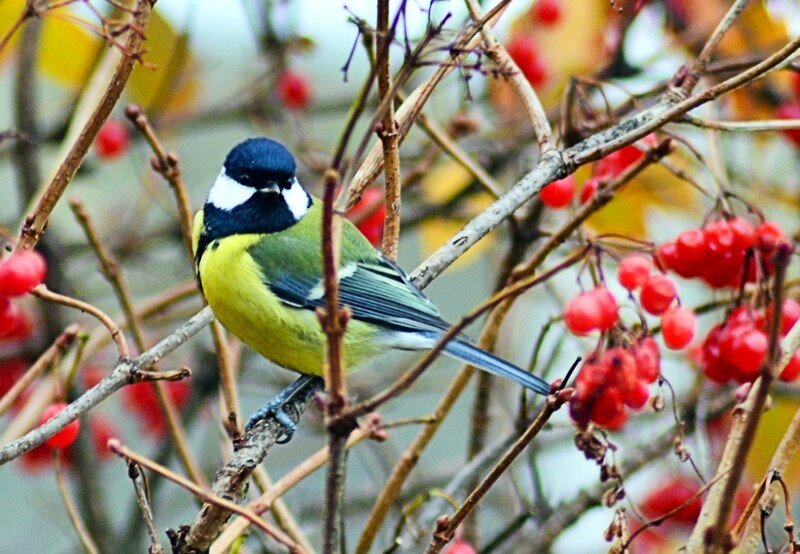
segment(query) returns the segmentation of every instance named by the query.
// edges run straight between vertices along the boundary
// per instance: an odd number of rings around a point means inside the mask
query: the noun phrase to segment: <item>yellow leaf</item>
[[[156,10],[148,26],[144,65],[137,65],[132,74],[128,86],[128,92],[137,103],[150,113],[187,109],[196,101],[198,90],[198,83],[193,70],[194,59],[189,50],[187,36],[178,33]]]
[[[571,0],[562,4],[563,14],[561,20],[553,26],[536,25],[526,10],[511,26],[509,37],[521,33],[531,36],[535,39],[538,54],[543,58],[548,75],[545,85],[535,89],[545,108],[556,107],[567,84],[572,76],[590,74],[602,65],[607,56],[603,35],[610,17],[614,17],[615,13],[606,2],[599,2],[595,0]],[[504,79],[492,79],[490,83],[490,92],[493,100],[503,114],[519,117],[521,103]]]
[[[628,183],[616,193],[612,201],[587,220],[586,224],[595,234],[617,233],[634,238],[647,239],[649,235],[646,225],[646,218],[648,210],[672,210],[688,213],[698,208],[698,193],[685,182],[676,177],[662,166],[654,165],[645,170],[635,179]]]
[[[756,434],[754,443],[751,449],[746,469],[751,482],[757,482],[761,480],[769,469],[771,459],[790,422],[800,407],[796,396],[776,396],[772,407],[767,411],[763,415]],[[787,471],[781,474],[789,487],[796,490],[800,483],[800,457],[795,455],[788,467]]]
[[[20,15],[25,11],[25,0],[2,0],[0,3],[0,40],[4,39],[12,29],[12,27],[18,22]],[[0,49],[0,62],[4,61],[14,49],[14,47],[19,38],[19,28],[11,37],[9,41],[2,51]]]
[[[87,81],[103,45],[102,40],[97,36],[78,26],[75,22],[63,19],[59,16],[71,13],[65,9],[60,9],[49,12],[42,18],[43,22],[40,51],[38,58],[38,67],[41,72],[63,85],[75,88],[82,86]]]

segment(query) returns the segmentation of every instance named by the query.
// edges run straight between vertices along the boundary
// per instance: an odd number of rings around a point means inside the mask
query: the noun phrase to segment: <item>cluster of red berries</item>
[[[312,102],[312,93],[310,84],[307,78],[302,74],[292,70],[287,69],[280,73],[276,81],[275,86],[276,96],[283,106],[294,111],[304,110]]]
[[[564,316],[565,324],[574,335],[585,335],[595,330],[608,331],[615,326],[618,320],[618,305],[612,293],[604,286],[600,286],[580,294],[570,300],[565,307]]]
[[[38,252],[30,250],[24,250],[15,253],[0,261],[0,339],[9,340],[30,334],[30,322],[24,312],[10,299],[27,294],[36,286],[44,281],[47,269],[45,260]]]
[[[371,187],[364,190],[360,200],[347,211],[347,216],[370,242],[373,246],[377,247],[381,245],[386,214],[385,198],[383,193],[378,187]]]
[[[660,372],[660,350],[655,340],[649,335],[629,345],[619,345],[592,355],[582,367],[575,381],[575,392],[570,400],[570,415],[577,424],[584,427],[591,421],[600,426],[615,430],[620,429],[628,419],[628,408],[636,410],[643,408],[649,399],[649,385],[657,380]]]
[[[648,259],[639,255],[631,255],[622,260],[619,267],[618,278],[621,284],[631,292],[639,290],[639,301],[643,309],[653,315],[660,315],[662,320],[662,331],[665,344],[671,349],[677,350],[686,347],[694,337],[696,330],[696,320],[693,312],[680,306],[672,306],[677,297],[677,287],[671,278],[660,273],[652,273],[652,265]],[[619,319],[617,301],[606,287],[601,286],[572,298],[567,304],[564,313],[566,327],[575,335],[584,335],[596,330],[607,331],[613,328]]]
[[[769,342],[767,328],[773,306],[769,306],[764,310],[755,310],[745,306],[738,306],[728,315],[725,321],[711,328],[699,352],[699,357],[702,368],[708,378],[718,383],[726,383],[732,379],[739,383],[748,383],[756,379],[766,359]],[[800,317],[800,303],[790,298],[783,302],[780,334],[784,337]],[[800,375],[800,352],[796,352],[778,377],[785,381],[795,381]]]
[[[510,38],[506,48],[508,53],[517,65],[524,76],[534,88],[539,88],[546,84],[549,79],[549,73],[546,62],[540,51],[535,39],[524,32],[518,32]],[[543,28],[554,27],[562,21],[564,8],[562,0],[537,0],[529,11],[529,20],[534,27]]]
[[[118,158],[126,152],[129,146],[131,140],[129,128],[125,122],[118,120],[111,119],[106,121],[99,131],[94,142],[94,148],[98,157],[103,160],[110,160]]]
[[[621,261],[618,271],[618,279],[621,285],[632,292],[639,289],[639,301],[642,308],[650,314],[661,316],[662,334],[666,346],[671,349],[678,350],[686,347],[694,337],[696,332],[696,319],[694,313],[690,310],[681,306],[671,306],[677,297],[677,288],[673,280],[667,276],[660,273],[652,273],[652,263],[646,258],[639,255],[630,255]]]
[[[757,280],[761,274],[768,275],[773,272],[772,255],[780,244],[789,242],[778,224],[772,221],[765,221],[754,227],[748,220],[738,217],[729,219],[719,219],[708,223],[701,229],[693,229],[682,232],[674,241],[663,244],[657,251],[657,261],[662,268],[671,270],[685,278],[701,278],[712,288],[740,287],[745,277],[750,282]]]

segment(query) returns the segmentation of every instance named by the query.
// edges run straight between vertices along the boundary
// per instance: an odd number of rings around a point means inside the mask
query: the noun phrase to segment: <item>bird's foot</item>
[[[283,434],[276,439],[277,444],[286,444],[291,440],[297,428],[295,421],[290,417],[284,408],[295,396],[302,392],[315,392],[323,387],[323,380],[317,377],[304,375],[299,378],[264,405],[254,412],[245,426],[247,432],[260,421],[271,417],[283,427]]]

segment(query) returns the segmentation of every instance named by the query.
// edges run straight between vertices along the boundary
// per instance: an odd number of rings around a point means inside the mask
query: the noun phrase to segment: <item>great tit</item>
[[[321,242],[323,202],[309,195],[297,179],[295,158],[282,144],[267,138],[252,138],[237,145],[229,153],[203,207],[195,216],[193,236],[196,272],[200,287],[216,317],[228,330],[272,362],[307,376],[321,377],[327,341],[314,310],[326,306]],[[389,349],[423,350],[432,348],[449,326],[433,304],[397,265],[378,252],[348,219],[341,220],[339,279],[340,302],[352,311],[344,340],[345,367],[358,368]],[[549,383],[475,346],[465,335],[446,343],[444,353],[493,374],[506,377],[538,393],[548,395]],[[254,415],[250,424],[272,412],[284,425],[290,438],[293,427],[279,408],[297,387],[308,384],[312,377],[305,377]]]

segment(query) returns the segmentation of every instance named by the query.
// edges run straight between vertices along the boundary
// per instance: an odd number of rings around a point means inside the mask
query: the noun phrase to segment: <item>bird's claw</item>
[[[246,432],[250,430],[260,421],[271,417],[277,421],[283,428],[283,433],[275,442],[279,444],[285,444],[289,442],[293,436],[297,426],[288,415],[283,408],[283,398],[276,397],[260,408],[250,417],[245,427]]]

